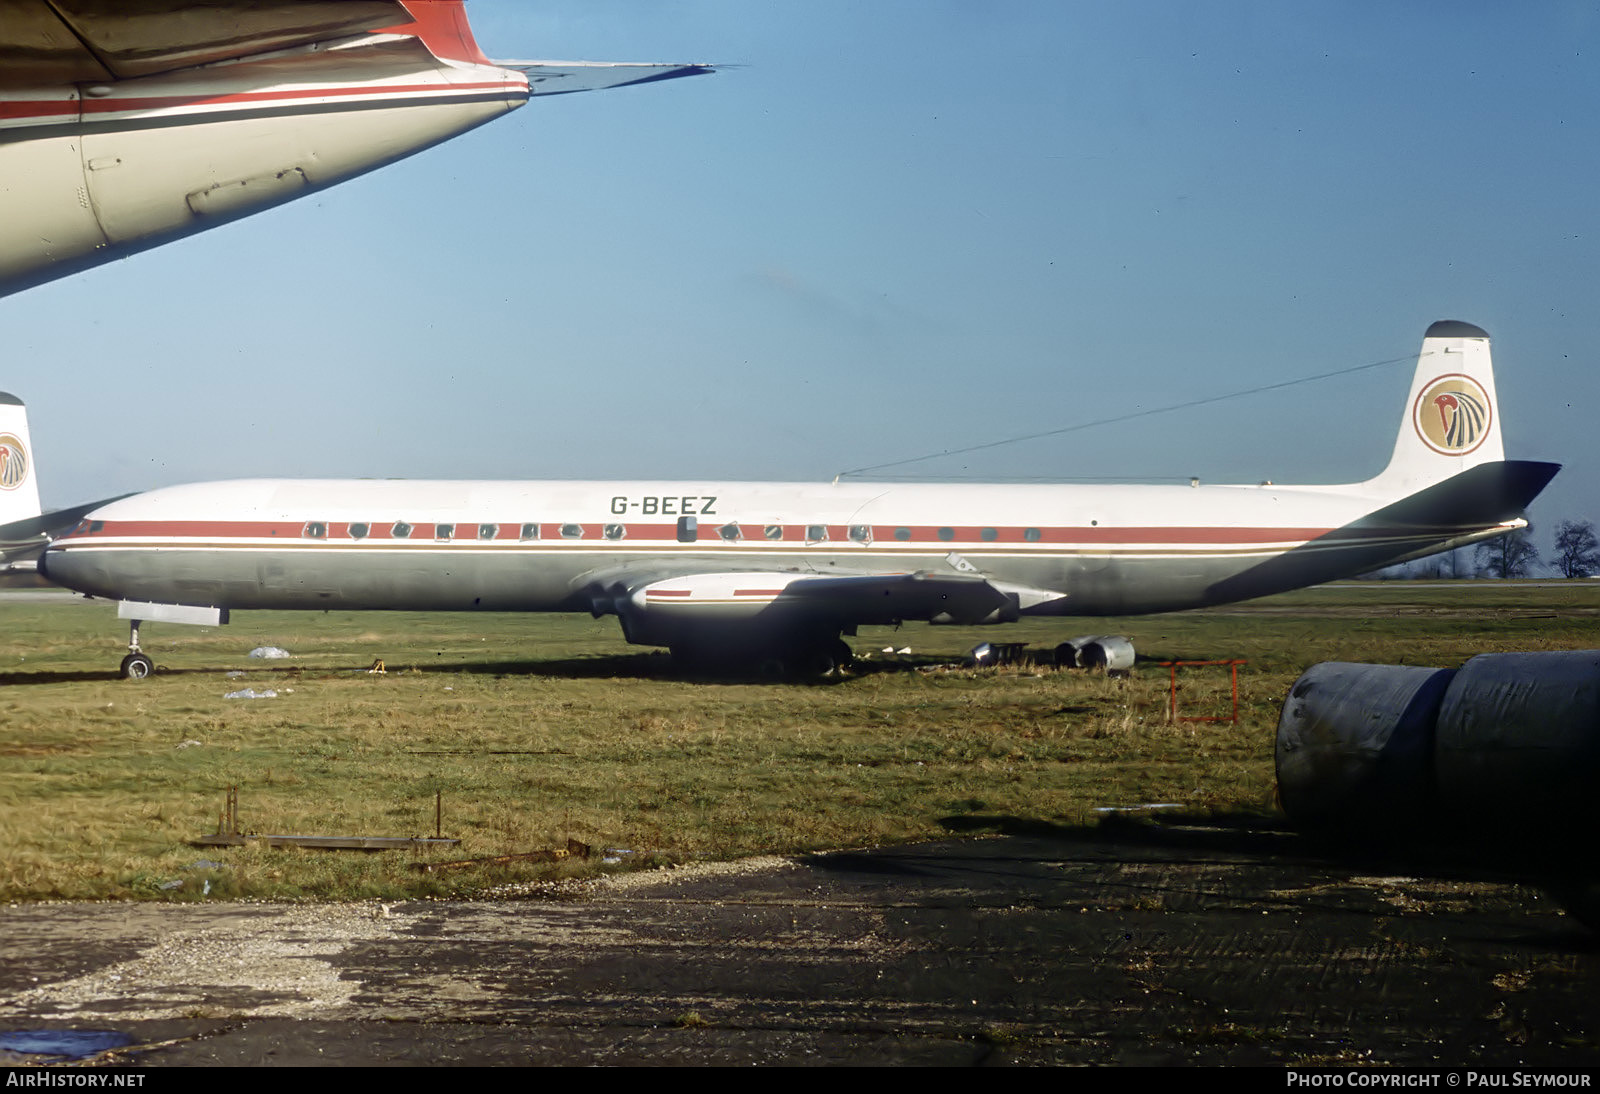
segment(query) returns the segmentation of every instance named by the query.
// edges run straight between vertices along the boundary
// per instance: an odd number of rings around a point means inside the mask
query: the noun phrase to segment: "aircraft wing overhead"
[[[87,514],[99,508],[132,495],[124,494],[49,512],[0,525],[0,543],[27,539],[38,536],[51,536],[78,523]]]
[[[409,23],[412,15],[396,0],[73,0],[0,0],[0,86],[23,86],[44,83],[124,79],[150,75]]]
[[[600,90],[712,73],[715,67],[708,64],[681,64],[565,61],[493,61],[495,65],[523,73],[528,77],[530,94],[548,95]]]
[[[752,623],[763,619],[782,626],[888,624],[909,620],[969,624],[1015,619],[1020,611],[1061,595],[995,581],[978,574],[926,572],[820,574],[806,571],[735,570],[675,574],[614,574],[594,582],[591,603],[595,614],[616,613],[637,632],[667,637],[662,644],[675,645],[671,637],[685,626]]]
[[[57,534],[78,524],[89,512],[131,495],[125,494],[0,524],[0,573],[32,569],[35,561]]]
[[[932,574],[921,571],[909,574],[828,576],[792,582],[785,590],[785,598],[827,614],[861,623],[887,623],[906,619],[929,620],[974,624],[1013,605],[1007,593],[983,577],[957,574]]]

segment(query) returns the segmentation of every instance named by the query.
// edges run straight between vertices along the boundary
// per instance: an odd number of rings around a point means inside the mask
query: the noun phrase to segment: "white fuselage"
[[[1413,532],[1342,534],[1337,531],[1383,503],[1356,487],[887,485],[736,482],[578,482],[243,480],[160,489],[105,506],[51,548],[45,563],[51,580],[99,597],[236,608],[363,608],[551,611],[596,609],[596,591],[623,574],[631,585],[650,577],[739,572],[818,574],[972,573],[1030,590],[1023,612],[1100,614],[1178,609],[1263,594],[1361,571],[1417,549]],[[1251,578],[1252,571],[1292,551],[1302,556],[1294,567]]]

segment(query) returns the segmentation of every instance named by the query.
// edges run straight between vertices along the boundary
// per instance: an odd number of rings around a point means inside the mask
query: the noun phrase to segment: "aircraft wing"
[[[78,524],[85,515],[100,507],[132,495],[124,494],[45,513],[0,525],[0,572],[32,569],[38,556],[57,534]]]
[[[607,89],[711,73],[715,68],[707,64],[674,64],[566,61],[494,61],[494,65],[524,73],[528,77],[530,94],[548,95]]]
[[[409,24],[413,16],[396,0],[0,0],[0,87],[134,78]]]
[[[688,641],[710,641],[730,645],[753,641],[783,641],[786,636],[913,620],[955,624],[975,624],[1016,620],[1021,611],[1060,597],[1059,593],[1010,585],[974,573],[940,572],[818,574],[814,572],[741,570],[664,575],[659,572],[613,572],[590,583],[590,605],[594,615],[618,614],[630,642],[676,647]]]
[[[451,13],[410,12],[397,0],[0,0],[0,88],[128,79],[362,35],[394,31],[420,33],[444,30]],[[491,62],[527,74],[536,94],[556,94],[619,87],[711,72],[709,65],[547,61]]]

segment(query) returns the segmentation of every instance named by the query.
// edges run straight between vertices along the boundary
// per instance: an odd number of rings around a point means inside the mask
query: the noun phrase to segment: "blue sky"
[[[29,402],[45,500],[57,504],[184,481],[240,476],[829,478],[836,472],[1414,354],[1428,322],[1458,317],[1490,330],[1509,454],[1568,465],[1533,511],[1542,548],[1558,519],[1599,519],[1593,418],[1600,396],[1589,343],[1600,277],[1599,9],[1587,4],[978,3],[715,0],[471,0],[467,9],[490,56],[720,62],[717,76],[543,101],[425,154],[279,210],[0,301],[12,375],[3,385]],[[905,468],[928,476],[1201,477],[1209,481],[1351,481],[1377,473],[1394,441],[1411,368],[1404,365]]]

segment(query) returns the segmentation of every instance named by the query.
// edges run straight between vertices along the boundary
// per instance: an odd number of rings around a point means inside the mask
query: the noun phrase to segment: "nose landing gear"
[[[155,667],[152,660],[141,651],[139,644],[139,632],[140,620],[130,620],[130,630],[129,653],[121,660],[120,673],[125,679],[140,680],[153,674]]]

